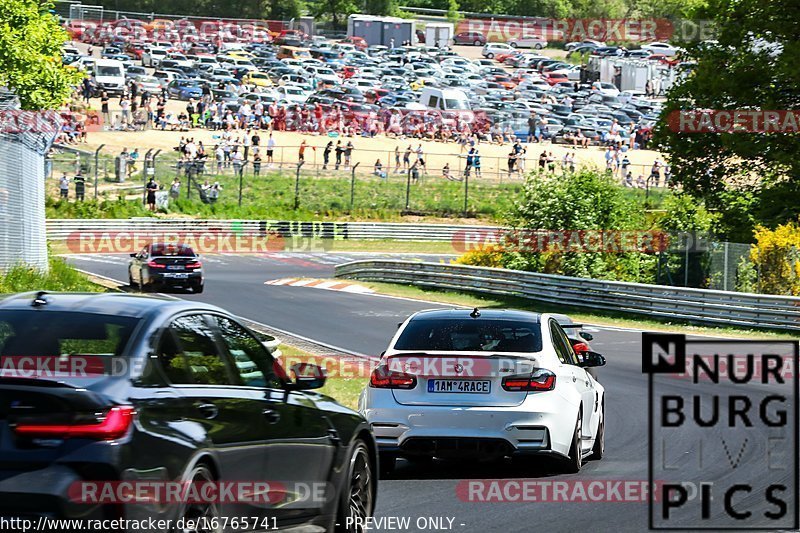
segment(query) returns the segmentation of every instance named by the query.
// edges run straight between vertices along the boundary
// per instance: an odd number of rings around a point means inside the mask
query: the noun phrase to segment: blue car
[[[199,82],[195,80],[182,79],[178,79],[169,83],[167,87],[167,93],[170,98],[176,98],[182,100],[189,100],[193,98],[198,99],[202,98],[203,93],[202,88]]]

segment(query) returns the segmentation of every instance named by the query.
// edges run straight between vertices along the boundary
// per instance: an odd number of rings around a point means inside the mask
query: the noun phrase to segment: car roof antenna
[[[478,318],[481,314],[478,308],[477,307],[473,309],[469,316],[473,318]]]
[[[44,305],[48,303],[47,299],[45,297],[48,293],[45,291],[38,291],[32,302],[32,307],[38,307]]]

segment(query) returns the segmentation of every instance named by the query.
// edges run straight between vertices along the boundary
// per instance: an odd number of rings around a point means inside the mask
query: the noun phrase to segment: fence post
[[[94,154],[94,193],[95,201],[98,197],[98,176],[99,168],[98,170],[99,160],[99,153],[103,148],[106,144],[101,144],[97,149]]]
[[[239,187],[238,202],[238,206],[241,207],[242,203],[243,178],[244,172],[245,167],[248,162],[249,161],[244,161],[240,169],[239,174]]]
[[[300,170],[304,163],[304,161],[300,161],[297,165],[296,172],[295,191],[294,206],[294,210],[297,210],[299,207],[299,188]]]
[[[469,209],[468,208],[469,183],[469,175],[465,175],[464,178],[464,208],[463,213],[465,217]]]
[[[153,165],[151,154],[155,149],[150,149],[145,153],[144,160],[143,185],[143,203],[146,204],[147,190],[147,183],[150,165]]]
[[[352,212],[354,205],[355,181],[355,176],[356,168],[359,166],[360,162],[358,162],[352,167],[351,176],[350,201],[350,211]]]
[[[407,187],[406,194],[405,207],[405,211],[409,211],[410,199],[410,195],[411,177],[412,171],[410,167],[407,173]]]

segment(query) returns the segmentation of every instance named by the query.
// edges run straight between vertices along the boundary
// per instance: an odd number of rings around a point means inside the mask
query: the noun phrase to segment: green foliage
[[[771,294],[800,296],[800,226],[793,221],[771,230],[759,226],[756,232],[756,243],[751,247],[750,258],[758,274],[758,292]]]
[[[669,92],[664,117],[679,110],[710,109],[748,109],[779,110],[796,109],[800,98],[800,42],[797,38],[798,4],[793,0],[718,0],[709,12],[713,13],[718,45],[693,45],[688,52],[697,65],[684,81]],[[797,179],[800,174],[800,160],[797,156],[798,134],[770,133],[678,133],[671,130],[666,120],[661,120],[656,131],[656,140],[662,150],[668,153],[675,181],[688,193],[705,200],[706,205],[721,212],[720,228],[729,240],[748,235],[758,223],[772,227],[800,213],[796,199]]]
[[[56,17],[47,12],[53,5],[47,2],[43,3],[33,0],[0,0],[0,87],[5,86],[12,90],[19,97],[23,109],[30,110],[53,109],[60,107],[67,101],[72,92],[72,87],[83,78],[83,74],[76,69],[61,65],[61,47],[67,39],[66,33],[58,24]]]
[[[677,193],[667,197],[664,202],[662,208],[666,210],[665,214],[659,221],[659,225],[662,230],[669,232],[707,232],[711,230],[716,218],[715,216],[708,212],[702,202],[697,200],[688,194]]]
[[[319,177],[302,173],[300,180],[299,209],[294,211],[294,175],[272,173],[256,178],[245,176],[242,198],[242,207],[238,206],[238,180],[230,175],[209,177],[209,182],[219,181],[223,189],[220,199],[215,205],[201,203],[196,190],[192,191],[191,199],[182,198],[176,202],[170,202],[169,213],[190,215],[205,218],[234,218],[306,220],[349,217],[353,219],[384,220],[398,220],[405,206],[406,176],[392,174],[385,180],[371,176],[357,176],[355,185],[354,210],[350,210],[350,179]],[[423,177],[421,184],[411,186],[409,207],[412,211],[434,216],[454,217],[463,215],[464,201],[464,184],[433,177]],[[49,198],[46,203],[47,218],[126,218],[134,216],[153,216],[142,203],[141,198],[128,200],[108,200],[101,197],[100,201],[66,202]],[[469,190],[469,215],[497,221],[509,208],[523,186],[518,183],[471,182]],[[165,187],[172,178],[158,178]],[[186,179],[182,178],[184,194],[186,191]]]
[[[51,257],[49,261],[49,269],[46,274],[36,269],[23,265],[16,266],[4,272],[0,272],[0,293],[10,293],[37,290],[60,291],[103,292],[101,287],[91,282],[81,273],[70,266],[61,258]]]
[[[529,176],[523,191],[523,197],[510,214],[508,222],[516,228],[530,231],[549,230],[564,232],[577,230],[630,231],[646,231],[643,204],[633,202],[608,175],[595,171],[585,170],[556,178],[548,178],[535,174]],[[656,263],[655,256],[637,252],[581,251],[548,250],[540,251],[538,245],[532,250],[524,244],[511,248],[504,256],[503,263],[506,268],[536,271],[573,276],[632,281],[651,279]]]

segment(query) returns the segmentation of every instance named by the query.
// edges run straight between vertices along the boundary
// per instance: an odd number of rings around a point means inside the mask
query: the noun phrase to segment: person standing
[[[170,197],[174,200],[178,199],[180,195],[180,187],[181,183],[179,178],[175,177],[170,187],[169,193]]]
[[[304,163],[305,160],[304,155],[305,151],[307,147],[307,144],[305,139],[303,139],[299,147],[298,154],[298,163]]]
[[[464,171],[464,176],[469,177],[472,168],[474,163],[474,157],[476,150],[473,146],[469,151],[466,157],[466,163]]]
[[[121,111],[121,127],[127,129],[130,124],[130,101],[127,94],[123,94],[120,99],[119,103]]]
[[[103,119],[106,124],[110,125],[111,123],[109,108],[109,98],[107,92],[103,91],[100,98],[101,104],[101,111]]]
[[[481,162],[479,150],[476,147],[473,156],[473,165],[475,172],[476,177],[481,177]]]
[[[399,147],[399,145],[397,145],[394,152],[395,162],[395,168],[394,172],[396,173],[400,173],[401,163]]]
[[[154,177],[150,177],[150,178],[146,186],[147,196],[147,205],[149,210],[155,212],[156,197],[156,193],[159,189],[159,186]]]
[[[84,169],[80,168],[78,172],[73,179],[75,186],[76,200],[82,202],[85,198],[85,182],[86,180],[82,173]]]
[[[270,133],[267,142],[266,149],[266,153],[267,163],[270,168],[273,164],[273,156],[276,143],[273,137],[272,133]]]
[[[67,200],[68,198],[69,184],[69,180],[65,172],[60,179],[59,184],[60,194],[60,198]]]
[[[404,153],[403,158],[403,167],[404,171],[408,171],[410,166],[410,159],[412,151],[412,149],[411,145],[408,145],[408,146]]]
[[[342,162],[342,157],[344,149],[341,145],[341,140],[338,140],[335,149],[335,170],[338,170]]]
[[[352,157],[352,153],[354,149],[354,146],[350,140],[345,147],[344,152],[344,157],[345,169],[349,169],[351,166]]]
[[[253,165],[253,171],[254,177],[258,177],[260,174],[261,164],[262,162],[260,154],[256,153],[254,156]]]
[[[326,146],[323,152],[323,165],[322,170],[326,170],[329,163],[330,156],[331,152],[333,149],[333,142],[329,141]]]

